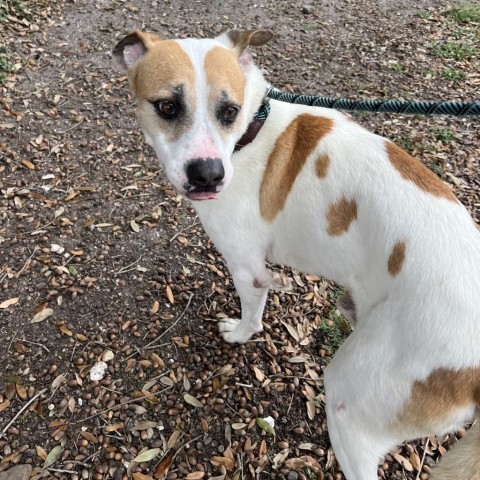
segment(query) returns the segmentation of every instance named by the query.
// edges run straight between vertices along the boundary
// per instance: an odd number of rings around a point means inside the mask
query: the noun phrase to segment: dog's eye
[[[240,109],[238,106],[233,105],[229,105],[225,107],[221,113],[221,121],[226,124],[232,124],[235,120],[238,114]]]
[[[174,119],[177,115],[177,107],[174,102],[166,100],[162,100],[155,103],[155,107],[156,109],[158,114],[162,117],[169,120]]]

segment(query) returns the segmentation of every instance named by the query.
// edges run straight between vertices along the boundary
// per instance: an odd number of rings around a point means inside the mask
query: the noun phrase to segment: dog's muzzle
[[[186,166],[186,174],[188,182],[186,186],[187,191],[186,193],[189,198],[193,200],[203,200],[216,198],[217,188],[222,182],[225,174],[223,164],[221,160],[217,158],[198,158],[190,160]]]

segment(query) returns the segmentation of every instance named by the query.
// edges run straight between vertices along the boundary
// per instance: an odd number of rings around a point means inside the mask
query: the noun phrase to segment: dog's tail
[[[458,444],[454,446],[450,452],[439,462],[439,466],[432,472],[431,480],[480,480],[480,425],[475,425]]]

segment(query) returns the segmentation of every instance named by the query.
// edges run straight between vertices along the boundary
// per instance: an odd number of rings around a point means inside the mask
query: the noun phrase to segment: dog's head
[[[252,67],[246,47],[265,45],[272,37],[272,33],[263,30],[247,31],[232,30],[215,39],[201,39],[165,40],[154,34],[136,31],[127,36],[116,45],[113,52],[114,56],[123,69],[128,71],[129,84],[138,101],[137,115],[147,143],[153,147],[159,160],[163,163],[169,180],[179,192],[193,200],[213,199],[230,182],[233,171],[231,156],[236,142],[243,134],[251,118],[246,118],[252,112],[245,112],[246,93],[245,88],[247,77]]]

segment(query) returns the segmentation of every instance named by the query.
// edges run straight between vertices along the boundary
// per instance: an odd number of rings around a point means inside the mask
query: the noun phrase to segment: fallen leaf
[[[267,433],[271,434],[271,435],[275,436],[275,430],[273,426],[266,420],[261,418],[257,418],[256,421],[257,425],[263,430]]]
[[[90,442],[94,444],[98,444],[98,440],[96,436],[91,433],[87,431],[83,431],[79,433],[81,434],[80,435]]]
[[[187,475],[185,478],[187,480],[197,480],[201,479],[205,476],[205,472],[198,471],[196,472],[192,472],[188,474]]]
[[[168,300],[172,305],[174,302],[174,297],[170,286],[168,284],[166,287],[166,295]]]
[[[35,165],[31,162],[27,160],[22,160],[22,164],[26,167],[31,170],[35,169]]]
[[[143,421],[145,422],[141,422],[135,425],[128,430],[133,431],[141,431],[146,430],[150,428],[154,428],[158,426],[158,422],[148,421]]]
[[[159,478],[166,474],[172,463],[173,459],[173,451],[169,450],[158,464],[155,469],[154,474],[154,478],[158,479]]]
[[[197,408],[204,408],[204,406],[201,402],[191,395],[187,393],[185,393],[183,397],[186,402],[191,405]]]
[[[43,460],[45,461],[47,457],[48,456],[46,451],[40,446],[37,446],[35,447],[37,455]]]
[[[123,427],[124,425],[123,421],[118,423],[114,423],[116,424],[109,425],[106,427],[105,428],[105,432],[110,432],[115,431]]]
[[[0,304],[0,308],[2,309],[6,309],[12,305],[16,304],[19,300],[19,297],[15,297],[4,301],[1,303]]]
[[[52,449],[48,454],[44,462],[44,468],[47,468],[53,465],[58,459],[63,451],[63,447],[60,445],[58,445]]]
[[[136,480],[153,480],[153,477],[152,477],[148,475],[143,474],[139,472],[135,472],[134,474],[133,472],[133,479]]]
[[[31,323],[37,323],[43,321],[49,317],[54,313],[53,309],[50,308],[46,308],[35,314],[31,321]]]
[[[156,457],[160,452],[160,448],[152,448],[154,449],[149,449],[143,452],[133,459],[132,461],[137,463],[141,463],[150,461]]]
[[[27,392],[25,388],[21,385],[20,384],[16,384],[16,392],[20,399],[25,400],[27,397]]]
[[[6,400],[0,403],[0,412],[4,410],[10,406],[10,401],[8,400]]]
[[[230,458],[217,456],[213,456],[210,460],[211,464],[217,467],[221,465],[225,467],[227,469],[225,470],[230,470],[234,468],[234,463]]]
[[[231,426],[232,429],[235,430],[239,430],[243,429],[247,427],[247,424],[245,423],[233,423]]]
[[[265,380],[265,376],[263,372],[256,366],[254,366],[253,369],[256,377],[258,381],[262,382]]]
[[[135,233],[139,233],[140,229],[139,225],[138,224],[135,220],[132,220],[130,223],[131,228]]]
[[[396,453],[392,453],[393,458],[406,470],[409,472],[411,472],[413,471],[413,467],[409,460],[404,457],[401,455]]]

